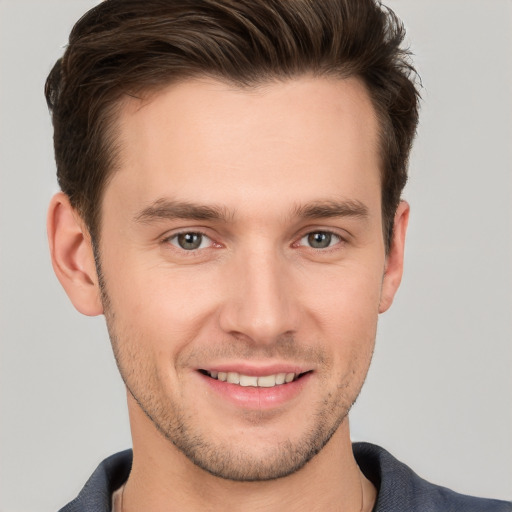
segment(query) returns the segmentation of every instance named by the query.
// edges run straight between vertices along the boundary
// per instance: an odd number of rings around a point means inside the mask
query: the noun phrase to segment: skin
[[[102,206],[100,254],[102,280],[98,278],[88,231],[63,194],[57,194],[50,205],[48,228],[54,270],[77,309],[87,315],[105,314],[118,365],[127,387],[134,454],[133,470],[124,489],[123,510],[197,510],[316,510],[371,510],[377,492],[361,473],[352,455],[347,414],[364,381],[373,352],[378,314],[388,310],[401,279],[408,204],[401,203],[396,214],[392,249],[386,254],[382,226],[377,120],[369,96],[360,81],[302,77],[247,90],[206,79],[176,84],[145,99],[126,99],[119,115],[120,167],[106,188]],[[285,369],[308,374],[292,384],[260,391],[215,381],[199,371],[225,370],[264,376]],[[180,246],[186,233],[199,234],[200,246],[189,251]]]

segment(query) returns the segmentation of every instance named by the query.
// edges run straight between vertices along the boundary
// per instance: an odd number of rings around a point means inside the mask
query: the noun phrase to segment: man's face
[[[170,87],[145,101],[131,99],[124,103],[119,123],[121,165],[106,189],[102,210],[100,254],[105,312],[118,364],[131,395],[155,427],[199,467],[225,478],[245,481],[280,477],[299,469],[324,446],[346,416],[365,379],[373,350],[378,312],[389,305],[381,305],[386,261],[382,230],[377,125],[369,97],[359,81],[300,78],[245,91],[216,81],[191,81]]]

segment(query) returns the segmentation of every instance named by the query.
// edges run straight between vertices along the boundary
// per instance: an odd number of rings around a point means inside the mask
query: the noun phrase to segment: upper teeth
[[[233,372],[221,372],[213,371],[208,373],[211,377],[228,383],[237,384],[244,387],[252,386],[257,387],[271,387],[282,384],[292,382],[295,378],[297,374],[293,373],[280,373],[272,375],[260,376],[249,376]]]

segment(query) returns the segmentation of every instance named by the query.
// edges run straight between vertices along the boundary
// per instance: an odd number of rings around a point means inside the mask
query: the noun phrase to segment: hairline
[[[150,101],[166,89],[182,84],[197,82],[215,82],[229,86],[241,92],[252,91],[257,91],[273,84],[284,83],[306,77],[339,81],[352,79],[362,85],[370,101],[377,126],[376,146],[380,184],[382,229],[384,242],[387,254],[391,244],[393,225],[393,218],[390,219],[391,226],[386,225],[387,218],[384,209],[386,205],[383,199],[385,170],[385,156],[386,131],[393,133],[389,125],[389,117],[373,95],[371,89],[361,75],[340,70],[325,71],[305,70],[292,75],[284,74],[270,74],[244,81],[224,75],[198,70],[164,80],[160,83],[152,86],[142,86],[131,91],[116,90],[117,94],[113,94],[113,100],[105,105],[105,124],[101,134],[102,142],[109,153],[109,162],[106,167],[97,198],[98,203],[94,209],[94,215],[90,224],[79,211],[80,217],[84,220],[94,245],[99,249],[101,242],[101,235],[103,202],[106,190],[115,174],[122,170],[122,159],[121,154],[123,146],[120,140],[120,126],[123,110],[128,102],[135,100],[142,102]]]

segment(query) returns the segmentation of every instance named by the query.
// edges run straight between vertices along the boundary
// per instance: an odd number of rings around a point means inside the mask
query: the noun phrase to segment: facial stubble
[[[169,396],[162,391],[167,389],[157,368],[144,355],[144,351],[128,332],[119,332],[115,313],[100,265],[99,256],[95,250],[95,259],[105,318],[117,366],[128,391],[138,405],[160,434],[182,453],[193,464],[216,477],[239,482],[267,481],[285,477],[298,471],[323,449],[345,419],[356,400],[366,377],[372,354],[371,350],[358,383],[348,382],[349,377],[354,378],[356,372],[350,371],[348,376],[341,380],[333,391],[328,391],[313,404],[309,411],[301,411],[301,414],[309,414],[311,420],[298,440],[293,441],[289,439],[253,453],[240,446],[233,446],[217,442],[211,432],[199,428],[206,423],[187,412],[187,404],[183,397]],[[256,411],[247,417],[248,423],[265,429],[265,422],[273,421],[266,414]],[[278,350],[281,356],[287,356],[291,359],[306,352],[294,347],[288,338],[284,345],[292,348]],[[332,369],[332,365],[324,353],[317,348],[311,351],[317,354],[315,360],[321,361],[324,369]],[[246,354],[251,350],[244,346],[238,352]],[[236,353],[237,349],[230,345],[229,353]],[[268,352],[275,352],[275,347]]]

